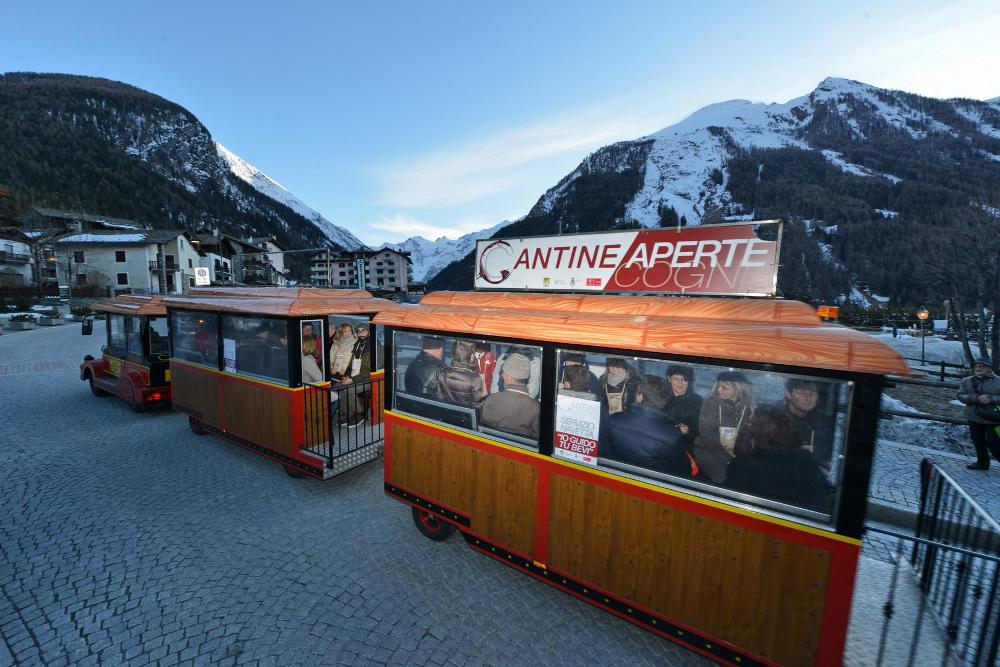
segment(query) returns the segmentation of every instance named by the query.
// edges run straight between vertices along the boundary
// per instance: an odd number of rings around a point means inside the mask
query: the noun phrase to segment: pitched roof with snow
[[[138,230],[133,232],[102,230],[94,230],[82,233],[72,233],[64,235],[53,241],[58,244],[103,244],[126,245],[145,245],[166,243],[188,233],[182,230]]]

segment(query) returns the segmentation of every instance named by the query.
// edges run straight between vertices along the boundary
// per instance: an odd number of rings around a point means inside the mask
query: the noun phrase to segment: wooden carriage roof
[[[164,296],[119,295],[112,300],[96,302],[91,306],[94,311],[125,315],[154,316],[166,316],[166,308],[163,302]]]
[[[205,294],[174,295],[165,297],[164,302],[167,307],[190,310],[226,313],[236,313],[280,317],[323,316],[329,314],[367,314],[400,307],[394,301],[366,296],[342,296],[338,290],[303,290],[311,293],[307,296],[255,295],[225,295]],[[325,295],[313,294],[322,291]]]
[[[194,288],[190,293],[191,295],[204,296],[265,297],[275,297],[291,299],[318,299],[341,298],[372,298],[372,294],[366,290],[356,289],[337,289],[261,286],[263,287],[212,287]]]
[[[374,322],[388,326],[471,335],[481,335],[601,347],[611,350],[626,350],[876,374],[913,375],[905,360],[894,349],[865,334],[837,325],[824,325],[805,303],[768,300],[750,301],[714,298],[683,299],[677,298],[582,295],[533,295],[514,293],[446,293],[427,294],[419,306],[401,307],[379,313]]]

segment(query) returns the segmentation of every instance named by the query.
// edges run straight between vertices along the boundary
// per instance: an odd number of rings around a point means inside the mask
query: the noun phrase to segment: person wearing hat
[[[784,409],[788,415],[792,426],[799,435],[800,445],[803,449],[811,453],[827,469],[831,468],[835,421],[833,416],[818,408],[819,386],[815,381],[799,378],[791,378],[786,381]]]
[[[676,423],[676,427],[680,432],[686,446],[690,447],[699,434],[699,419],[703,400],[701,396],[694,392],[692,385],[694,377],[693,369],[689,366],[669,365],[666,373],[670,388],[664,409],[668,416]]]
[[[507,355],[501,366],[501,375],[504,387],[502,391],[490,395],[483,400],[480,422],[483,426],[530,438],[537,439],[539,434],[540,407],[538,402],[529,396],[527,385],[531,372],[531,360],[526,356],[518,352],[513,352]]]
[[[406,392],[412,395],[435,400],[438,398],[438,374],[444,366],[442,359],[444,355],[444,340],[431,336],[425,336],[422,341],[421,351],[407,367],[404,377],[404,385]]]
[[[352,349],[348,370],[349,374],[342,377],[340,383],[346,390],[340,390],[339,394],[345,394],[348,400],[340,402],[339,411],[339,423],[347,423],[351,426],[357,425],[364,421],[370,401],[370,394],[371,388],[369,384],[363,384],[371,378],[371,339],[369,335],[369,324],[360,324],[356,327],[357,337]],[[375,345],[380,348],[381,344],[375,341]],[[361,383],[361,386],[349,387]],[[376,351],[381,357],[381,350]]]
[[[439,385],[438,394],[440,399],[453,404],[480,409],[486,393],[484,379],[478,374],[478,367],[475,362],[475,342],[461,339],[454,342],[451,355],[452,363],[451,367],[443,367],[438,374],[438,381]]]
[[[988,417],[989,412],[986,408],[1000,404],[1000,379],[994,372],[994,364],[986,357],[974,360],[972,375],[961,380],[957,394],[958,401],[966,405],[964,415],[969,422],[969,433],[976,451],[977,461],[967,466],[971,470],[988,470],[990,465],[989,453],[1000,462],[1000,437],[997,433],[1000,417],[995,420]]]
[[[738,371],[720,372],[708,396],[703,400],[698,422],[699,434],[693,443],[692,452],[701,473],[713,482],[720,484],[724,481],[728,464],[732,458],[749,450],[749,428],[755,407],[753,400],[753,387],[746,375]]]
[[[606,371],[600,379],[601,390],[599,394],[602,403],[610,415],[629,410],[634,402],[639,382],[638,376],[634,370],[624,359],[617,357],[608,357]]]

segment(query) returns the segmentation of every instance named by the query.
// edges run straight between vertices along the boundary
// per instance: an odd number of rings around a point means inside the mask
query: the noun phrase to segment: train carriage
[[[385,493],[410,505],[417,528],[432,539],[444,539],[457,527],[469,546],[523,572],[718,661],[728,664],[832,665],[841,663],[858,557],[884,375],[911,373],[898,353],[868,336],[839,326],[822,324],[811,307],[791,301],[508,293],[432,293],[415,308],[388,310],[375,317],[386,333]],[[459,375],[465,378],[465,393],[444,390]]]
[[[80,378],[88,383],[93,394],[100,397],[113,395],[125,400],[137,412],[169,406],[171,397],[167,320],[165,307],[160,296],[121,295],[111,300],[98,302],[91,307],[100,315],[85,317],[82,327],[82,334],[92,334],[93,320],[98,316],[106,321],[106,341],[99,359],[87,354],[80,368]]]
[[[190,294],[165,298],[169,315],[174,409],[188,415],[191,430],[199,434],[209,433],[280,462],[291,477],[307,475],[324,480],[377,457],[381,450],[381,409],[382,347],[369,320],[380,311],[399,306],[388,300],[373,298],[368,291],[285,288],[194,289]],[[371,334],[366,344],[356,349],[343,373],[334,374],[331,356],[335,348],[332,332],[339,327]]]

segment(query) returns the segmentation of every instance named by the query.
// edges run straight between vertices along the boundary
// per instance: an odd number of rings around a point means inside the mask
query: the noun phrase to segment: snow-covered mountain
[[[506,220],[489,228],[464,235],[456,239],[441,237],[433,241],[420,236],[409,237],[405,242],[386,244],[399,249],[410,252],[413,263],[414,281],[426,281],[435,276],[442,269],[453,262],[462,258],[474,249],[477,240],[489,237],[500,229],[510,224],[511,221]]]
[[[315,225],[331,242],[348,249],[358,249],[366,247],[359,239],[347,230],[332,223],[316,211],[305,204],[273,179],[216,141],[215,144],[218,154],[227,166],[232,175],[238,178],[266,196],[288,207]]]
[[[647,136],[606,146],[592,153],[539,199],[528,215],[500,233],[510,235],[590,232],[625,227],[653,227],[782,217],[787,220],[778,287],[788,296],[815,299],[862,293],[877,301],[886,293],[903,300],[927,298],[926,277],[917,268],[915,245],[955,224],[984,222],[1000,205],[1000,97],[985,101],[966,99],[939,100],[831,76],[807,94],[784,103],[765,104],[736,99],[703,107],[678,123]],[[443,269],[431,282],[431,288],[466,288],[472,283],[473,262],[469,256]],[[902,268],[887,271],[883,249],[895,245]]]

